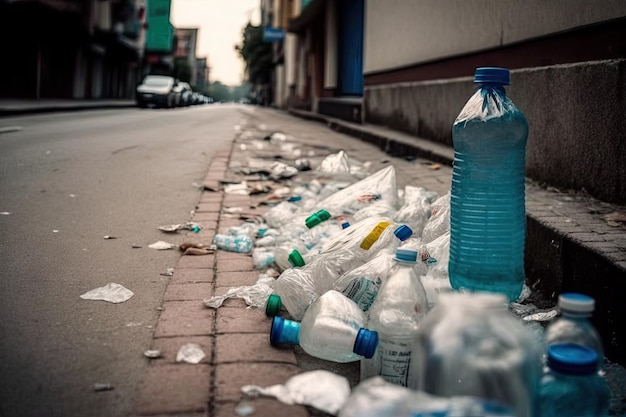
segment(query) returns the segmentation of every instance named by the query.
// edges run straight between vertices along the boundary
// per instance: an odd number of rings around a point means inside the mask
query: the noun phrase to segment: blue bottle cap
[[[378,332],[363,328],[360,328],[356,338],[355,343],[353,348],[353,352],[358,355],[362,356],[368,359],[372,358],[376,350],[378,343]]]
[[[570,312],[577,313],[593,313],[595,308],[595,302],[594,298],[584,294],[576,293],[563,293],[559,295],[558,301],[558,305],[560,309]]]
[[[598,354],[594,349],[574,343],[561,343],[548,346],[547,357],[547,363],[549,367],[557,372],[570,375],[587,375],[595,373],[598,368]]]
[[[505,68],[491,67],[480,67],[475,69],[475,74],[474,83],[490,83],[506,85],[510,85],[510,74],[509,70]]]
[[[270,342],[272,345],[285,344],[295,345],[299,344],[299,337],[300,323],[290,320],[285,319],[279,316],[275,316],[272,321],[272,325],[270,335]]]
[[[294,202],[301,201],[302,199],[302,197],[298,195],[294,195],[296,196],[292,196],[286,201],[290,202]]]
[[[398,248],[396,250],[394,259],[404,262],[415,263],[417,262],[417,257],[418,253],[415,249],[410,249]]]
[[[405,225],[400,225],[394,232],[395,236],[401,241],[404,241],[408,239],[412,236],[413,232],[411,228],[409,226]]]
[[[349,227],[350,225],[350,223],[349,222],[345,222],[341,224],[342,229],[345,229]]]

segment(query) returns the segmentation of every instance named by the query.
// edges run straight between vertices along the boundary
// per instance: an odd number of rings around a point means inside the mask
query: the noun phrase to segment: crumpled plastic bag
[[[272,164],[270,173],[269,177],[274,180],[278,180],[283,179],[290,178],[298,174],[298,169],[292,166],[285,164],[281,162],[276,162]]]
[[[270,294],[272,294],[274,286],[276,280],[272,277],[264,274],[261,274],[255,284],[251,286],[231,287],[224,295],[216,296],[204,300],[206,307],[213,308],[217,308],[221,307],[224,301],[230,298],[242,298],[249,307],[255,307],[260,308],[264,307]]]
[[[177,353],[176,362],[184,362],[192,364],[198,364],[206,355],[198,344],[193,343],[189,343],[182,346]]]
[[[163,241],[158,241],[154,243],[149,245],[148,247],[153,249],[162,250],[166,250],[173,249],[177,247],[177,245]]]
[[[347,154],[342,150],[335,154],[328,155],[327,157],[323,159],[319,166],[316,169],[316,171],[335,174],[342,173],[350,173],[350,161]]]
[[[433,202],[431,208],[431,215],[422,232],[422,239],[424,243],[429,243],[441,236],[450,230],[450,192]]]
[[[97,300],[106,301],[112,303],[121,303],[130,299],[135,293],[119,284],[111,282],[104,286],[92,290],[80,295],[80,298],[88,300]]]
[[[431,215],[431,205],[432,201],[438,194],[428,191],[422,187],[406,186],[404,192],[404,201],[401,207],[392,217],[395,222],[407,224],[413,231],[416,236],[422,236],[423,231]]]
[[[309,405],[319,410],[332,415],[336,415],[350,395],[350,386],[348,380],[344,377],[325,370],[316,370],[299,374],[292,377],[283,385],[279,384],[266,387],[262,387],[254,385],[246,385],[241,388],[242,392],[249,396],[256,396],[261,395],[273,397],[286,404],[292,404]]]
[[[420,278],[422,284],[427,294],[427,298],[431,307],[436,304],[440,293],[449,292],[453,291],[449,280],[448,267],[450,248],[450,231],[448,231],[426,245],[427,250],[430,255],[430,261],[427,273]]]

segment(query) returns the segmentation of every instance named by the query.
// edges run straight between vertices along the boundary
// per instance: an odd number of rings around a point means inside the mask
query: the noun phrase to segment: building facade
[[[196,57],[196,52],[198,29],[196,28],[176,28],[174,34],[176,41],[174,52],[174,59],[181,59],[186,61],[190,70],[190,79],[189,81],[191,85],[197,85],[198,79]]]
[[[141,0],[29,0],[13,0],[0,3],[0,40],[3,52],[7,59],[0,68],[0,76],[3,80],[0,96],[19,98],[65,98],[69,99],[132,98],[137,80],[141,73],[140,66],[145,38],[142,21],[145,11],[145,3]]]

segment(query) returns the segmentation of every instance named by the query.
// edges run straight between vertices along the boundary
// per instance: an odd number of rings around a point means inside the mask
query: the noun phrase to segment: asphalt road
[[[133,401],[147,363],[143,353],[150,345],[160,303],[168,278],[160,274],[173,267],[179,256],[178,251],[158,251],[147,247],[160,239],[179,244],[183,236],[165,235],[155,227],[188,221],[200,193],[192,184],[203,179],[211,157],[219,146],[236,134],[233,128],[242,118],[239,107],[214,105],[170,110],[105,110],[0,118],[0,128],[17,126],[23,129],[0,134],[0,310],[0,416],[94,416],[127,416],[132,413]],[[79,295],[110,282],[118,283],[135,292],[131,300],[118,304],[80,299]],[[112,391],[94,392],[93,385],[99,383],[114,385]],[[104,240],[107,234],[118,239]]]

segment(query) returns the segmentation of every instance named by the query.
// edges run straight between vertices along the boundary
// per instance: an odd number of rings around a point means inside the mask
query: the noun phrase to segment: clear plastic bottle
[[[604,379],[598,375],[598,355],[593,349],[580,345],[568,343],[551,345],[548,349],[547,358],[548,369],[541,380],[540,393],[540,417],[562,417],[566,416],[579,417],[604,417],[608,415],[610,396],[610,391]]]
[[[559,295],[558,304],[561,315],[558,317],[547,326],[544,334],[546,343],[549,346],[558,343],[576,343],[593,349],[597,352],[600,368],[604,360],[604,353],[602,341],[597,331],[589,320],[594,312],[595,306],[595,302],[594,298],[583,294],[575,293],[564,293]]]
[[[392,268],[392,272],[382,286],[372,306],[368,324],[369,328],[378,332],[379,336],[379,344],[375,357],[371,359],[362,359],[361,364],[361,380],[379,375],[389,382],[403,386],[408,386],[409,365],[411,358],[411,345],[420,324],[428,312],[428,302],[425,290],[422,286],[414,268],[418,258],[418,252],[413,249],[398,248],[395,252],[395,264]]]
[[[504,293],[510,301],[515,301],[521,293],[525,278],[524,267],[524,253],[526,222],[525,215],[525,150],[528,133],[528,125],[524,116],[506,95],[504,86],[509,84],[509,70],[502,68],[485,67],[476,69],[474,82],[479,84],[477,91],[468,101],[455,121],[452,129],[455,156],[452,176],[450,221],[451,233],[449,269],[451,286],[455,289]]]
[[[364,328],[366,318],[363,312],[350,300],[337,291],[328,291],[314,302],[306,312],[301,323],[284,319],[278,316],[273,318],[270,340],[271,344],[299,344],[305,352],[312,356],[329,361],[344,363],[357,361],[362,357],[370,357],[374,354],[378,341],[378,336],[376,332]]]
[[[535,417],[537,412],[539,382],[542,374],[542,346],[531,330],[507,309],[507,298],[502,294],[480,292],[472,293],[440,293],[438,302],[422,322],[413,341],[410,368],[409,387],[435,395],[446,396],[472,396],[497,401],[514,409],[518,417]]]
[[[213,243],[220,249],[236,252],[245,253],[249,253],[252,249],[253,245],[253,241],[249,236],[243,235],[236,235],[216,234],[214,238]]]

